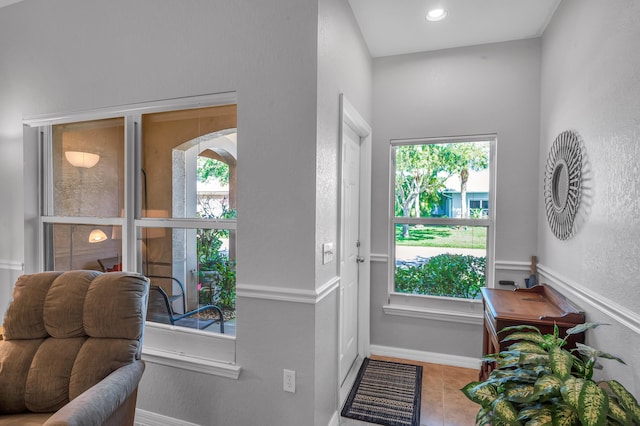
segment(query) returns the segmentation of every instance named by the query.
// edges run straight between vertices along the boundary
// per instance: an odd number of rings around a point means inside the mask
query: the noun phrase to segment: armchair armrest
[[[112,424],[122,424],[123,416],[117,412],[124,405],[135,412],[135,401],[138,385],[141,379],[145,366],[143,361],[137,360],[132,363],[118,369],[68,403],[47,420],[43,425],[50,426],[97,426],[110,423],[115,413],[117,420]]]

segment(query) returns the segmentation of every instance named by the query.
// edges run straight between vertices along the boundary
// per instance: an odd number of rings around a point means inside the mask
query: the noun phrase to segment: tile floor
[[[479,406],[468,400],[459,390],[468,383],[478,379],[478,371],[470,369],[384,357],[374,356],[371,358],[411,364],[423,365],[421,415],[420,426],[473,426]],[[364,426],[373,424],[341,417],[340,426]]]

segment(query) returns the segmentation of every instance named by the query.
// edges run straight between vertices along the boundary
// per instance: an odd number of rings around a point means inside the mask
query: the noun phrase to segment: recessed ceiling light
[[[432,22],[439,21],[445,18],[448,14],[446,10],[441,8],[436,8],[438,9],[433,9],[428,12],[426,16],[427,20]]]

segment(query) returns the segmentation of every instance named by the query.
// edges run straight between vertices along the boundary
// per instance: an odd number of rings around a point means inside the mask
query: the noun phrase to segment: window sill
[[[239,378],[241,368],[235,364],[236,341],[235,336],[206,332],[163,324],[146,322],[142,356],[143,360],[152,363],[235,379]]]
[[[389,299],[389,304],[383,306],[384,314],[424,319],[476,325],[483,325],[483,305],[481,300],[475,299],[460,299],[431,296],[411,295],[399,293],[391,293]]]
[[[201,373],[229,378],[237,380],[240,377],[241,367],[231,364],[226,364],[219,362],[202,359],[172,352],[143,347],[142,358],[145,362],[168,366],[196,372]]]

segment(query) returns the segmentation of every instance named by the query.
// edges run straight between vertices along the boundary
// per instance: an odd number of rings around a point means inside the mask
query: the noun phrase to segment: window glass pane
[[[403,145],[395,147],[395,217],[487,218],[489,205],[488,206],[490,184],[489,173],[489,162],[490,142],[465,142],[461,143],[450,143]]]
[[[45,241],[45,257],[46,261],[45,270],[53,270],[62,271],[83,269],[105,271],[122,269],[122,257],[120,236],[122,231],[120,226],[87,225],[73,224],[56,224],[48,223],[44,225]]]
[[[219,318],[219,312],[211,306],[217,306],[223,313],[225,334],[235,334],[235,286],[236,282],[235,253],[235,230],[209,229],[154,228],[141,228],[141,243],[143,267],[153,286],[161,287],[168,301],[169,305],[153,304],[150,321],[166,323],[213,332],[220,332],[220,325],[211,321]],[[186,317],[180,318],[186,313]]]
[[[53,216],[79,216],[118,217],[123,208],[124,180],[124,118],[110,119],[55,125],[52,134]]]
[[[204,108],[148,114],[142,116],[142,217],[189,218],[235,218],[237,157],[236,104]]]
[[[395,288],[397,292],[416,294],[464,298],[480,298],[480,288],[485,286],[485,275],[487,228],[478,226],[415,225],[407,224],[397,224],[395,228]]]

